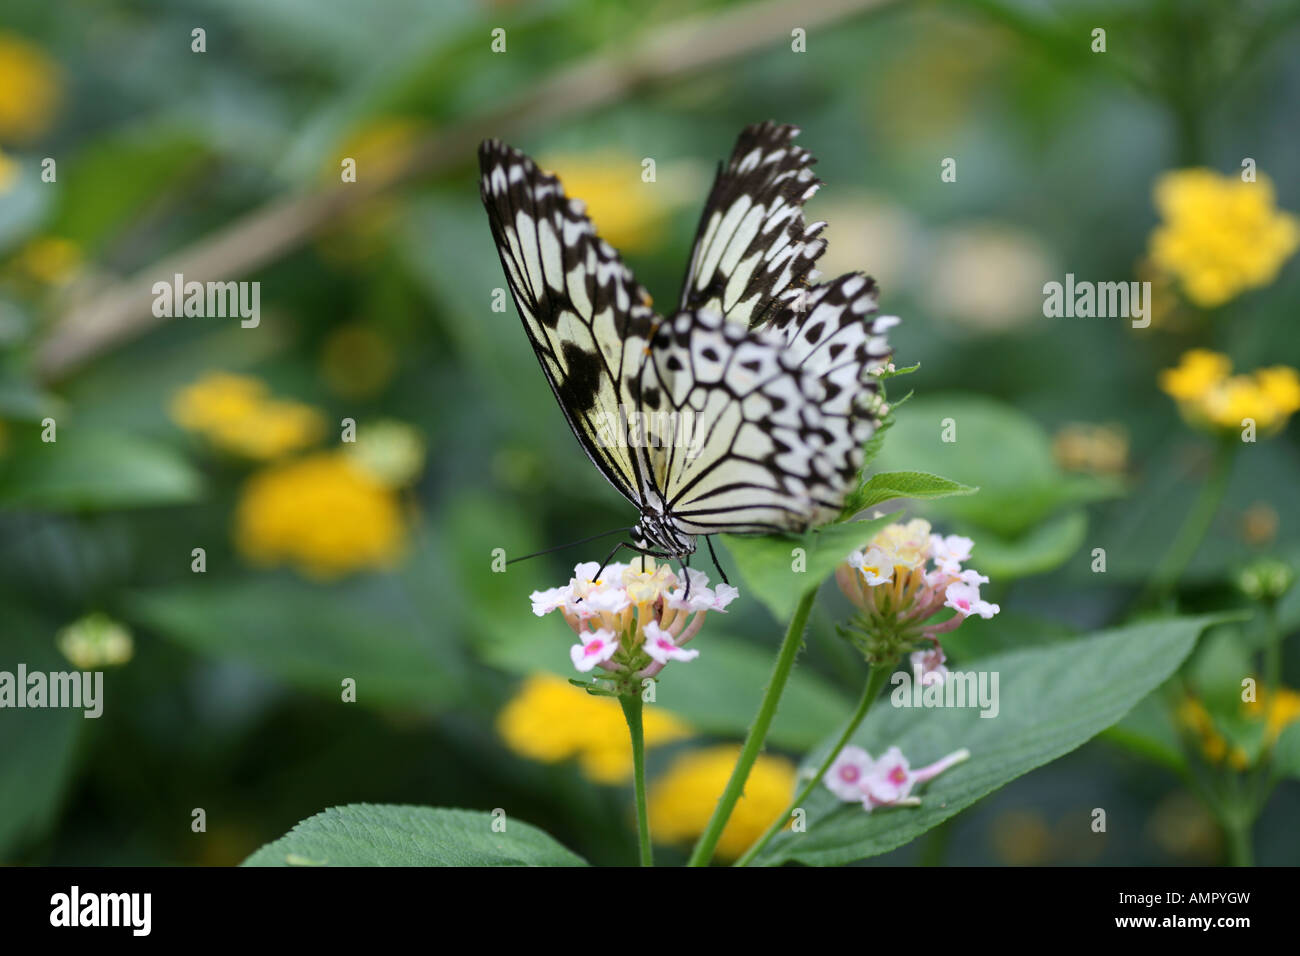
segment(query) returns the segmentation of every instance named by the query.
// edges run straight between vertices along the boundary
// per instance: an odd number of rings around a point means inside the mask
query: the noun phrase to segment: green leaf
[[[1062,565],[1078,552],[1086,537],[1088,522],[1087,514],[1082,508],[1052,516],[1015,538],[1007,538],[990,531],[959,524],[959,529],[973,538],[976,543],[972,561],[981,573],[996,581],[1004,581],[1050,571]]]
[[[7,709],[0,713],[0,808],[0,859],[14,863],[13,854],[38,840],[57,819],[64,792],[74,772],[77,745],[81,732],[95,721],[86,719],[81,708]],[[45,621],[16,607],[12,600],[5,599],[6,649],[0,653],[0,670],[16,675],[18,662],[26,663],[27,672],[68,672],[72,666],[54,650],[53,635]]]
[[[1187,768],[1187,762],[1172,715],[1161,694],[1154,693],[1145,698],[1119,722],[1106,730],[1101,736],[1108,741],[1163,765],[1176,772],[1181,772]]]
[[[130,617],[168,638],[207,656],[244,661],[271,675],[338,702],[345,677],[356,680],[356,703],[368,706],[411,706],[432,710],[454,706],[466,693],[466,662],[433,609],[412,603],[418,598],[415,585],[395,575],[369,576],[323,586],[295,579],[285,573],[136,592],[127,599]],[[421,575],[420,589],[436,589],[437,575]]]
[[[897,513],[869,520],[840,522],[803,535],[742,536],[726,535],[720,536],[743,580],[742,596],[752,596],[764,603],[778,621],[787,622],[802,595],[811,588],[816,588],[851,552],[860,548],[882,527],[900,518]]]
[[[198,499],[204,486],[200,475],[180,453],[170,447],[132,435],[59,426],[56,442],[41,442],[34,434],[0,466],[0,506],[29,507],[52,511],[100,510],[183,503]]]
[[[977,708],[916,709],[892,706],[888,693],[877,701],[853,741],[875,755],[897,744],[916,769],[964,746],[972,757],[919,789],[922,805],[917,808],[881,808],[869,814],[856,804],[843,804],[819,786],[807,803],[808,827],[805,833],[787,832],[774,839],[759,858],[765,865],[790,860],[819,865],[843,864],[885,852],[905,844],[1008,782],[1069,752],[1116,722],[1173,673],[1192,649],[1201,630],[1224,619],[1223,615],[1158,620],[1100,632],[1078,640],[998,655],[980,661],[980,671],[999,675],[998,716],[984,719]],[[813,766],[831,744],[829,738],[807,763]]]
[[[112,133],[110,137],[92,143],[78,153],[66,171],[60,165],[58,208],[49,227],[49,233],[77,241],[83,248],[95,250],[141,213],[151,203],[156,203],[169,187],[198,172],[204,153],[200,140],[190,130],[166,124],[151,123]]]
[[[852,515],[888,500],[899,498],[934,499],[958,495],[971,495],[979,489],[925,472],[903,471],[879,473],[870,477],[847,499],[844,511],[845,515]]]
[[[1036,421],[1013,407],[983,396],[957,393],[915,399],[896,411],[897,421],[877,461],[882,468],[903,467],[952,476],[955,481],[981,488],[980,495],[950,498],[923,506],[923,514],[969,522],[1009,538],[1017,537],[1061,508],[1120,495],[1124,487],[1117,479],[1065,474],[1055,465],[1047,433]],[[946,421],[951,420],[955,440],[945,441]]]
[[[498,818],[487,812],[399,805],[354,804],[328,809],[299,823],[288,834],[260,848],[241,865],[253,866],[586,866],[585,862],[541,830],[529,824],[503,817],[504,832],[494,831]]]
[[[1283,730],[1276,743],[1273,755],[1273,760],[1276,771],[1279,775],[1291,778],[1300,779],[1300,722],[1294,722]]]

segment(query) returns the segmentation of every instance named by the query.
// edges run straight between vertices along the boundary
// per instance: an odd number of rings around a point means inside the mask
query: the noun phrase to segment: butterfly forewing
[[[878,371],[891,357],[883,332],[898,320],[877,315],[874,282],[856,273],[811,286],[823,223],[804,224],[801,205],[818,187],[809,153],[793,145],[795,128],[767,123],[745,129],[714,185],[698,232],[679,312],[664,322],[648,307],[648,297],[612,248],[599,239],[579,203],[566,197],[558,180],[509,147],[490,140],[481,148],[482,193],[505,273],[526,330],[569,423],[589,455],[611,482],[641,510],[644,541],[673,553],[689,553],[692,534],[800,531],[835,517],[862,467],[863,447],[880,423]]]
[[[599,238],[580,201],[567,198],[557,177],[541,171],[529,157],[492,139],[480,147],[481,193],[507,280],[530,340],[568,422],[589,456],[616,488],[633,502],[642,505],[649,468],[644,449],[622,440],[620,430],[628,409],[637,406],[632,393],[643,380],[648,335],[659,319],[647,304],[648,296],[613,248]]]
[[[792,143],[799,131],[796,127],[768,122],[744,129],[729,160],[720,167],[702,215],[683,287],[680,304],[681,309],[712,308],[722,312],[727,319],[752,327],[771,319],[785,302],[807,284],[807,277],[826,244],[818,237],[826,223],[805,224],[801,205],[822,185],[811,170],[813,155]]]

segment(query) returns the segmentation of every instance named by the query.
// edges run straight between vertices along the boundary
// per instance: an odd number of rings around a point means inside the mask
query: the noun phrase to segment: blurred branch
[[[73,306],[55,325],[37,350],[37,369],[43,380],[57,379],[100,354],[142,334],[163,321],[152,314],[153,284],[183,273],[187,281],[229,281],[275,261],[308,240],[318,229],[370,199],[416,177],[440,173],[468,160],[483,137],[516,134],[613,102],[636,88],[673,79],[735,59],[770,44],[789,41],[793,27],[811,30],[890,4],[894,0],[763,0],[655,29],[631,42],[560,68],[499,107],[446,127],[418,145],[408,160],[383,176],[274,200],[215,232]]]

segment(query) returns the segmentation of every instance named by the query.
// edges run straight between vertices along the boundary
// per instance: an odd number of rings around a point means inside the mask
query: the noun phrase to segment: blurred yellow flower
[[[530,759],[546,763],[556,763],[575,758],[584,775],[598,783],[617,784],[631,778],[633,767],[629,734],[621,708],[613,698],[595,697],[571,685],[562,678],[546,674],[535,674],[524,680],[516,694],[498,714],[497,731],[511,750]],[[646,746],[652,747],[688,737],[691,729],[679,718],[655,706],[644,710],[643,727]]]
[[[1199,699],[1189,696],[1182,701],[1178,709],[1178,720],[1199,739],[1203,755],[1212,763],[1228,762],[1235,770],[1246,770],[1252,764],[1249,756],[1240,746],[1231,746],[1215,725],[1212,715]],[[1261,684],[1257,689],[1256,700],[1241,704],[1242,716],[1255,721],[1264,721],[1264,745],[1272,748],[1285,728],[1300,720],[1300,693],[1282,686],[1275,692]]]
[[[122,624],[101,613],[92,613],[64,627],[56,636],[56,645],[64,656],[77,668],[83,670],[96,670],[104,667],[124,664],[132,658],[134,647],[131,632]]]
[[[355,465],[343,451],[327,451],[273,466],[251,476],[243,489],[235,514],[235,543],[242,554],[252,562],[264,565],[288,563],[312,578],[331,579],[359,569],[389,567],[399,559],[407,532],[397,495]]]
[[[377,394],[391,381],[397,362],[395,349],[386,337],[363,323],[357,322],[338,327],[327,336],[322,350],[321,361],[322,376],[333,391],[348,398],[365,398]]]
[[[274,459],[309,446],[319,440],[324,431],[324,419],[318,411],[302,403],[271,398],[266,384],[254,378],[215,371],[179,391],[173,398],[170,410],[172,419],[183,428],[202,434],[217,447],[227,452],[258,460]]]
[[[1280,522],[1278,511],[1267,501],[1258,501],[1253,503],[1242,512],[1240,529],[1242,537],[1247,543],[1257,547],[1262,547],[1270,544],[1276,539]]]
[[[607,151],[592,154],[547,156],[540,165],[560,177],[567,195],[586,204],[587,213],[601,238],[623,253],[653,248],[662,237],[666,215],[669,211],[668,190],[658,190],[655,183],[643,183],[641,161],[630,154]]]
[[[4,150],[0,150],[0,194],[6,193],[17,180],[20,168],[19,163],[5,154]]]
[[[38,137],[49,127],[57,109],[61,93],[61,81],[57,65],[40,49],[13,33],[0,32],[0,140],[24,142]]]
[[[994,221],[980,221],[951,226],[936,233],[930,243],[924,284],[918,289],[927,309],[938,317],[976,333],[991,334],[1004,332],[1040,319],[1043,314],[1043,285],[1057,275],[1057,268],[1046,245],[1032,233],[1011,224]],[[856,268],[870,267],[865,261]]]
[[[1247,290],[1270,284],[1300,243],[1300,219],[1276,207],[1274,188],[1269,178],[1260,172],[1255,183],[1202,168],[1169,171],[1161,176],[1154,189],[1155,204],[1162,220],[1150,236],[1149,249],[1153,264],[1175,276],[1190,301],[1204,307],[1219,306]]]
[[[81,265],[82,257],[78,244],[66,238],[49,236],[32,239],[23,247],[16,259],[18,269],[34,280],[48,284],[59,284],[71,279]]]
[[[1232,365],[1227,356],[1204,349],[1193,349],[1183,354],[1178,367],[1160,372],[1160,388],[1180,402],[1199,400],[1210,390],[1225,380],[1231,371]]]
[[[653,783],[648,801],[651,833],[656,840],[665,843],[682,843],[698,837],[703,831],[726,785],[740,752],[740,745],[725,744],[686,754],[676,760],[665,774]],[[797,768],[787,759],[770,755],[759,755],[746,782],[742,798],[738,801],[717,845],[718,857],[736,860],[783,813],[793,793]]]
[[[410,159],[414,148],[426,128],[419,120],[402,117],[383,117],[369,122],[350,133],[340,145],[325,172],[330,178],[341,177],[344,159],[355,161],[357,182],[370,178],[383,179],[389,177]]]
[[[1121,475],[1126,471],[1129,448],[1129,442],[1126,430],[1118,425],[1083,423],[1070,423],[1061,427],[1054,436],[1052,448],[1054,460],[1065,470],[1103,475]]]
[[[1244,419],[1252,419],[1261,432],[1274,432],[1283,428],[1291,415],[1300,409],[1300,376],[1295,369],[1285,366],[1263,368],[1248,374],[1229,375],[1233,366],[1225,355],[1197,348],[1183,354],[1178,367],[1160,372],[1160,388],[1176,400],[1185,418],[1192,424],[1213,429],[1241,429]]]

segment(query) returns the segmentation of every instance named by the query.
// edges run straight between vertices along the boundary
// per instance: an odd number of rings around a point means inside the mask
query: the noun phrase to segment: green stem
[[[1281,631],[1278,623],[1277,600],[1269,600],[1264,603],[1264,621],[1267,632],[1264,653],[1264,680],[1271,693],[1281,687],[1282,667],[1282,646]]]
[[[1216,449],[1210,474],[1192,508],[1188,513],[1173,542],[1150,579],[1139,601],[1139,606],[1164,603],[1169,597],[1211,526],[1226,491],[1237,444],[1235,440],[1224,438]]]
[[[634,693],[619,697],[629,730],[631,739],[634,773],[634,785],[639,842],[640,866],[653,866],[653,859],[648,818],[645,779],[645,756],[642,714],[643,704],[641,695]]]
[[[747,866],[776,834],[782,830],[795,809],[803,805],[816,786],[822,781],[837,757],[859,727],[892,671],[892,666],[878,665],[871,668],[860,699],[855,710],[837,741],[827,754],[817,771],[784,811],[765,832],[736,862],[736,866]]]
[[[812,587],[803,595],[793,614],[757,714],[748,731],[740,756],[724,791],[705,829],[696,844],[687,865],[696,867],[707,865],[736,804],[741,796],[745,782],[762,748],[783,691],[802,643],[802,636],[818,589]]]
[[[1232,866],[1248,867],[1253,865],[1253,853],[1251,832],[1252,828],[1249,818],[1245,816],[1233,813],[1223,820],[1223,824],[1228,843],[1228,851],[1229,861]]]

